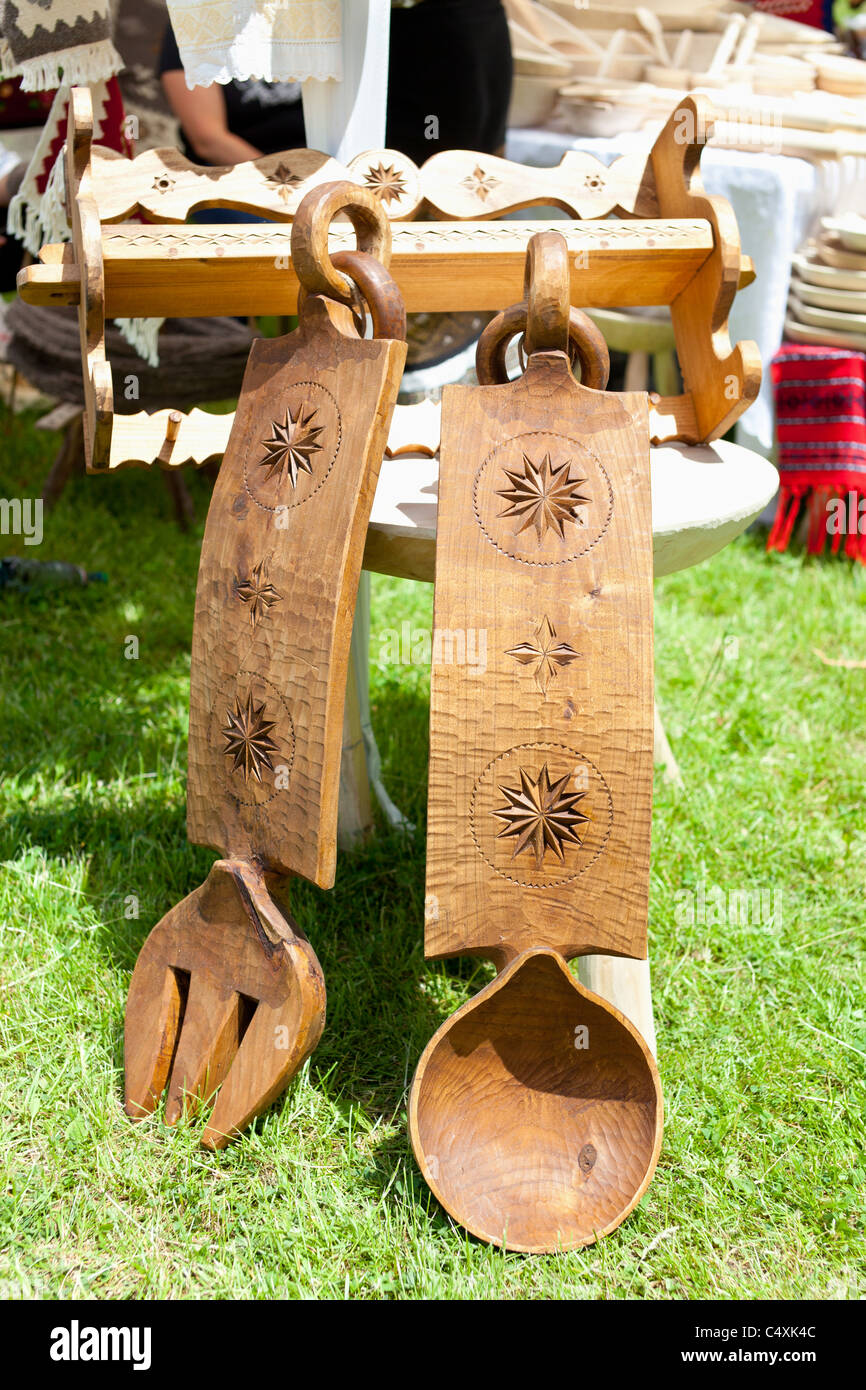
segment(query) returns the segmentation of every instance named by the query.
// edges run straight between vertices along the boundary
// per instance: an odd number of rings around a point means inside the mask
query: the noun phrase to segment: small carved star
[[[376,168],[370,168],[365,175],[365,183],[386,207],[392,201],[398,201],[406,192],[405,177],[391,165],[386,168],[381,161]]]
[[[535,631],[535,641],[527,641],[508,649],[507,654],[523,665],[535,664],[533,675],[537,686],[544,696],[549,685],[557,676],[559,669],[568,665],[578,658],[579,654],[566,642],[556,642],[556,632],[546,615]]]
[[[235,592],[242,603],[249,604],[251,626],[255,626],[260,616],[264,616],[270,607],[281,600],[283,595],[267,580],[264,561],[260,561],[251,571],[249,577],[243,580],[235,579]]]
[[[604,179],[598,174],[588,173],[584,179],[584,186],[593,190],[599,190],[604,188]]]
[[[302,182],[301,178],[290,170],[284,163],[280,162],[275,169],[265,176],[267,182],[275,187],[281,200],[287,202],[292,190]]]
[[[533,852],[537,869],[541,868],[548,848],[560,860],[564,859],[565,845],[582,843],[578,827],[591,818],[575,808],[586,792],[570,792],[566,790],[570,773],[551,784],[547,763],[542,767],[537,779],[533,779],[523,768],[519,769],[520,788],[499,785],[499,790],[506,798],[507,804],[492,813],[506,822],[498,837],[514,837],[517,841],[512,858],[526,851]]]
[[[581,505],[589,503],[591,499],[579,492],[579,486],[587,481],[584,477],[572,478],[570,474],[571,460],[567,459],[557,467],[553,467],[549,452],[545,454],[540,464],[536,464],[524,453],[524,472],[504,470],[511,487],[497,489],[497,495],[503,498],[507,504],[499,516],[515,516],[521,520],[515,534],[519,534],[531,527],[535,528],[539,545],[548,531],[554,530],[563,540],[565,523],[583,525],[583,518],[578,509]]]
[[[270,736],[276,722],[264,718],[265,702],[256,703],[249,692],[243,705],[237,696],[234,711],[226,709],[226,723],[221,732],[226,741],[225,755],[233,758],[232,772],[241,771],[246,782],[252,775],[258,782],[262,780],[262,769],[273,770],[271,755],[277,751],[277,746]]]
[[[155,175],[152,186],[154,190],[163,193],[169,192],[175,186],[175,180],[167,174]]]
[[[499,186],[500,181],[491,174],[486,174],[480,165],[476,165],[471,175],[467,175],[462,181],[463,186],[475,193],[481,201],[485,201],[494,188]]]
[[[267,456],[260,461],[261,466],[267,470],[266,477],[270,478],[276,475],[281,484],[285,475],[289,476],[293,488],[297,485],[299,472],[313,473],[313,457],[323,448],[318,439],[324,426],[316,426],[312,423],[316,415],[316,409],[306,409],[301,403],[293,416],[291,412],[291,407],[287,406],[283,423],[273,421],[271,438],[262,442]]]

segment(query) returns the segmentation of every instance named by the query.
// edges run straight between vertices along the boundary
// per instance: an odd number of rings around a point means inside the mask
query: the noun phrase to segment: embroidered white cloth
[[[189,88],[236,80],[261,79],[268,81],[342,80],[341,0],[167,0],[169,15]]]
[[[41,90],[99,81],[120,71],[122,61],[111,39],[110,0],[0,0],[0,75],[21,77],[23,91]]]

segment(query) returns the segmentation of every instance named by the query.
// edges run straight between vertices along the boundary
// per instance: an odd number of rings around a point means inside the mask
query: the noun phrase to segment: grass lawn
[[[180,535],[158,479],[140,472],[71,484],[36,548],[2,536],[1,549],[108,571],[110,584],[33,599],[0,593],[3,740],[0,800],[0,1297],[846,1298],[866,1295],[864,1240],[866,1002],[861,982],[866,864],[866,669],[826,665],[819,656],[866,660],[866,573],[849,562],[764,554],[761,537],[745,537],[706,564],[656,585],[657,692],[687,789],[678,796],[657,775],[649,932],[667,1126],[657,1175],[637,1212],[597,1247],[560,1257],[519,1257],[485,1247],[454,1226],[431,1197],[416,1168],[407,1138],[406,1093],[418,1055],[438,1024],[490,976],[470,960],[428,966],[422,952],[428,668],[379,664],[381,632],[431,623],[431,588],[375,577],[371,652],[374,713],[390,794],[419,826],[411,841],[386,834],[340,865],[333,892],[297,885],[292,903],[322,962],[328,985],[328,1025],[320,1047],[283,1100],[230,1150],[214,1156],[196,1146],[197,1125],[167,1131],[157,1119],[134,1128],[121,1113],[123,1011],[132,964],[152,924],[205,877],[214,855],[186,844],[184,803],[189,655],[200,532]],[[0,496],[37,496],[58,437],[33,434],[32,416],[0,415]],[[739,921],[728,894],[763,890],[760,909]],[[190,483],[203,521],[209,487],[197,477]],[[139,659],[125,660],[125,638],[139,637]]]

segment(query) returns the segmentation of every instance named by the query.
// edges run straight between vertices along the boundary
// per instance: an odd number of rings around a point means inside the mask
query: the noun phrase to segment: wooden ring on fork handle
[[[352,308],[359,337],[364,335],[366,312],[371,314],[374,339],[394,339],[405,341],[407,328],[404,302],[399,288],[387,269],[373,256],[361,251],[344,250],[332,254],[332,263],[336,269],[346,272],[352,284]],[[300,316],[309,293],[301,283],[298,295],[298,312]]]
[[[313,188],[304,198],[297,209],[291,231],[291,252],[293,265],[300,283],[308,293],[324,295],[346,305],[352,305],[352,289],[345,277],[338,272],[328,249],[328,233],[331,222],[338,213],[345,211],[355,230],[358,250],[373,256],[387,268],[391,254],[391,225],[379,201],[369,189],[342,180]]]
[[[527,304],[524,302],[511,306],[500,313],[487,325],[479,340],[476,352],[476,369],[479,383],[483,385],[505,384],[508,380],[505,362],[507,349],[512,339],[519,333],[526,332]],[[605,390],[609,375],[609,354],[603,335],[591,319],[582,311],[572,307],[569,313],[569,355],[580,364],[582,384],[592,389]]]

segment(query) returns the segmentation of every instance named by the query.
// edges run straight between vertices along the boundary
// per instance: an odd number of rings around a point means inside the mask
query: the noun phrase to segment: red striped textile
[[[780,487],[777,513],[767,541],[768,549],[785,550],[804,506],[808,517],[807,548],[811,554],[821,553],[828,543],[834,554],[840,550],[866,565],[866,353],[831,347],[784,343],[773,359],[771,370],[775,399]]]

